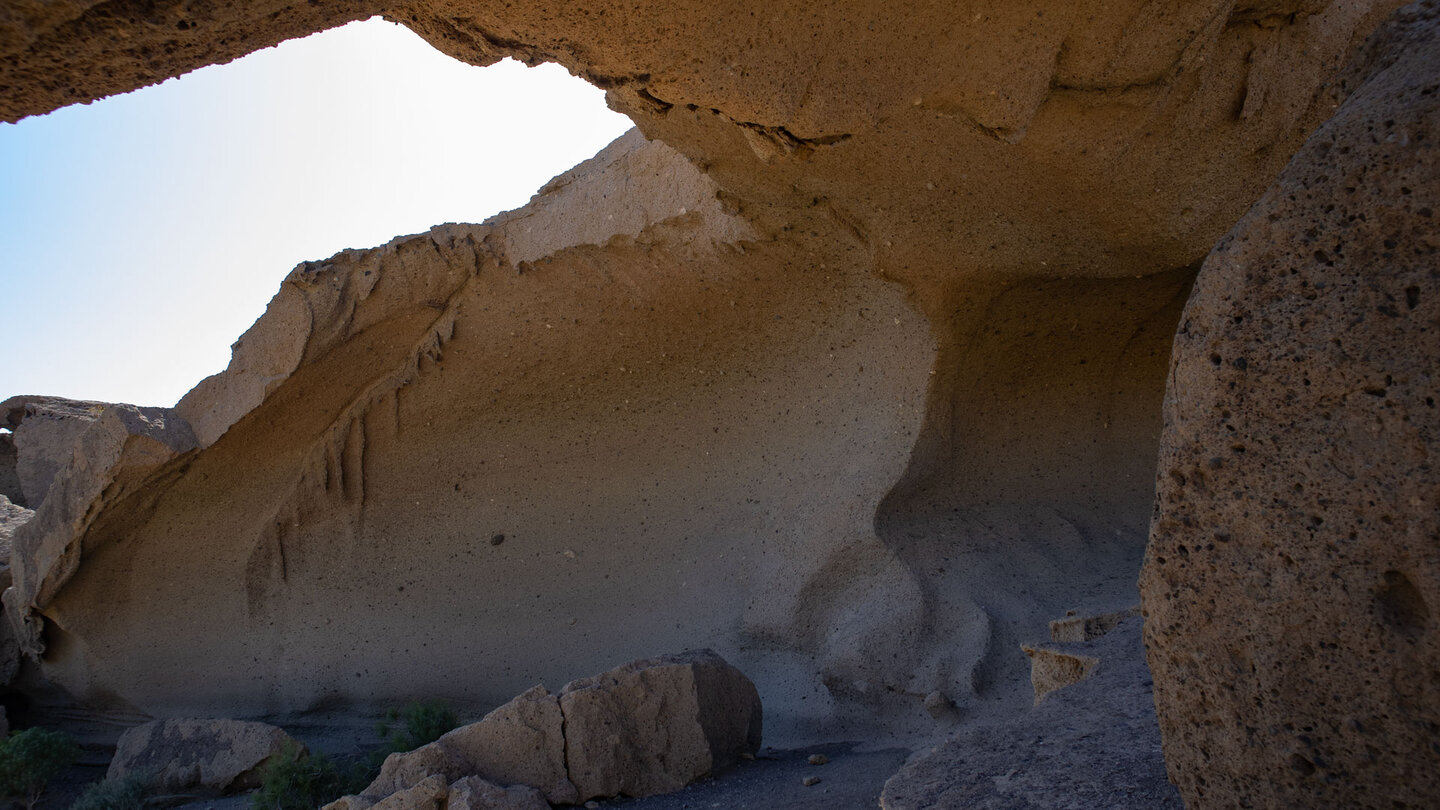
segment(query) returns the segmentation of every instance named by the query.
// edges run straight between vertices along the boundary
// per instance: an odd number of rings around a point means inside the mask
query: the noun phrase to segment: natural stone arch
[[[469,505],[432,521],[399,501],[432,494],[450,436],[482,419],[518,422],[522,402],[584,391],[621,399],[648,355],[644,341],[623,344],[600,375],[584,354],[611,334],[590,321],[588,304],[625,311],[604,325],[679,347],[687,365],[752,380],[712,399],[707,382],[647,369],[651,411],[641,420],[585,405],[526,415],[582,447],[585,427],[606,418],[646,436],[677,433],[689,414],[725,414],[741,439],[722,445],[692,436],[626,457],[619,470],[643,469],[649,455],[669,456],[686,483],[687,513],[666,522],[664,555],[725,532],[690,530],[700,514],[764,547],[760,562],[719,583],[719,616],[689,610],[684,630],[713,634],[750,655],[745,662],[799,734],[837,722],[912,724],[925,688],[983,691],[990,615],[971,613],[983,642],[956,666],[927,667],[937,594],[964,601],[915,569],[931,555],[889,529],[905,498],[936,491],[961,504],[990,489],[954,474],[989,423],[967,425],[952,413],[967,403],[1011,407],[1028,380],[993,398],[966,374],[1015,347],[1079,357],[1073,335],[1036,340],[1021,328],[1027,306],[1086,319],[1098,335],[1115,306],[1083,304],[1107,288],[1145,301],[1100,343],[1119,374],[1143,325],[1146,362],[1124,381],[1136,400],[1153,401],[1163,381],[1155,356],[1193,264],[1257,196],[1339,96],[1327,80],[1393,3],[1133,2],[1066,6],[975,1],[901,15],[880,3],[821,10],[808,3],[575,3],[523,9],[502,3],[377,5],[350,3],[24,5],[0,32],[0,113],[9,118],[133,87],[378,11],[411,27],[448,54],[479,65],[507,56],[557,61],[599,85],[652,142],[631,138],[512,217],[489,227],[454,227],[298,268],[224,375],[205,382],[178,410],[197,440],[160,461],[144,454],[75,514],[101,516],[70,535],[51,534],[6,607],[50,624],[49,671],[74,689],[167,711],[226,702],[260,711],[379,697],[402,679],[393,671],[363,689],[347,688],[352,650],[332,649],[325,619],[352,622],[343,638],[364,637],[353,607],[379,597],[370,576],[388,561],[412,576],[424,570],[394,557],[433,540],[414,525],[520,537]],[[200,649],[257,662],[258,686],[209,679],[205,695],[149,679],[165,636],[172,656]],[[178,634],[117,589],[151,582],[195,624]],[[592,517],[605,499],[566,476],[564,454],[545,470],[569,502],[555,514]],[[520,342],[502,363],[487,353],[557,312],[570,337],[542,351]],[[603,668],[534,649],[514,679]],[[496,369],[501,391],[444,387],[446,368]],[[677,608],[680,578],[662,579],[631,614]],[[593,215],[618,177],[649,179],[609,201],[626,222],[602,226]],[[542,530],[545,509],[525,513],[545,552],[568,560],[560,526]],[[522,496],[536,473],[514,463],[486,479]],[[240,638],[233,649],[206,648],[205,611]],[[1143,521],[1133,490],[1109,503],[1121,528]],[[750,450],[715,473],[682,454]],[[172,552],[202,536],[217,551],[178,563]],[[109,448],[120,462],[141,442],[120,426]],[[618,527],[643,505],[616,495],[620,516],[589,529]],[[96,597],[127,597],[128,610],[95,616]],[[472,585],[450,571],[431,605]],[[1123,441],[1146,466],[1145,426]],[[1060,475],[1051,500],[1085,495]],[[524,426],[495,432],[533,450]],[[646,643],[670,643],[680,636],[657,624]],[[339,554],[353,567],[337,580],[326,560]],[[652,325],[643,308],[666,302],[674,308]],[[472,665],[456,656],[437,671],[442,676]],[[803,717],[800,701],[815,697],[827,707]],[[225,582],[224,600],[195,582]],[[353,653],[364,663],[401,649]],[[800,405],[822,411],[820,420],[797,418]],[[550,225],[542,239],[518,221]],[[384,628],[402,640],[414,623]],[[835,711],[846,700],[873,713]],[[497,669],[494,690],[514,692]]]

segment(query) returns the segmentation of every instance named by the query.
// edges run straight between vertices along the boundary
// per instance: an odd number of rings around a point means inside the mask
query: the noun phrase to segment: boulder
[[[540,791],[532,787],[517,785],[503,787],[471,775],[450,785],[448,810],[550,810],[550,805]]]
[[[395,753],[387,758],[378,777],[361,794],[376,799],[409,787],[434,774],[441,774],[452,780],[471,775],[502,784],[521,784],[539,788],[549,801],[557,803],[575,803],[577,794],[566,773],[564,724],[559,701],[542,686],[536,686],[488,714],[479,721],[450,731],[435,742],[409,752]]]
[[[566,759],[570,777],[583,799],[621,795],[640,797],[674,791],[745,754],[755,754],[761,743],[762,711],[759,696],[750,680],[712,651],[702,650],[636,661],[595,676],[571,682],[560,693],[560,706],[565,718]]]
[[[273,758],[290,748],[303,751],[303,747],[280,728],[257,722],[222,719],[170,719],[150,722],[127,730],[120,738],[106,778],[111,780],[139,775],[165,791],[212,791],[224,793],[257,787],[260,782],[260,770]]]
[[[437,777],[450,781],[479,777],[464,788],[467,802],[500,801],[482,782],[513,786],[505,792],[517,807],[532,803],[528,791],[514,786],[534,788],[538,797],[555,804],[575,804],[590,798],[623,795],[640,797],[676,791],[717,768],[758,751],[762,728],[762,709],[757,691],[747,677],[711,650],[699,650],[635,661],[596,676],[569,682],[557,697],[538,685],[474,723],[448,732],[434,743],[386,758],[381,774],[348,807],[377,802]]]
[[[440,743],[465,765],[465,772],[502,785],[527,785],[539,789],[551,803],[574,803],[578,794],[567,773],[567,747],[570,743],[569,731],[560,700],[538,685],[488,714],[479,722],[453,730],[441,738]]]
[[[1140,582],[1156,702],[1169,768],[1189,807],[1433,807],[1440,796],[1440,541],[1440,388],[1440,2],[1409,5],[1377,33],[1346,80],[1349,100],[1310,138],[1273,187],[1216,247],[1203,265],[1174,343],[1151,538]]]
[[[394,793],[370,806],[374,810],[445,810],[447,798],[449,794],[448,781],[441,775],[437,774],[423,780],[414,786]]]

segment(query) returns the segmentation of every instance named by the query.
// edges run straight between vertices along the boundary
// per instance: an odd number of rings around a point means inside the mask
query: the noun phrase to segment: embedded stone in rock
[[[1155,695],[1170,773],[1190,807],[1433,807],[1440,792],[1440,633],[1435,632],[1440,602],[1440,391],[1436,387],[1440,358],[1440,2],[1409,6],[1377,32],[1345,83],[1355,88],[1333,118],[1313,134],[1279,179],[1204,262],[1175,341],[1158,473],[1156,513],[1140,582]]]
[[[566,747],[569,733],[559,700],[542,686],[536,686],[488,714],[480,722],[456,729],[443,736],[439,742],[469,768],[466,772],[500,784],[522,784],[536,787],[553,803],[570,803],[576,800],[576,790],[566,773]]]
[[[1140,614],[1140,605],[1135,605],[1124,610],[1088,615],[1074,615],[1074,611],[1062,619],[1051,621],[1049,627],[1052,640],[1060,642],[1081,642],[1093,640],[1111,631],[1123,620]]]
[[[228,792],[258,787],[263,766],[289,746],[304,751],[302,746],[281,729],[263,723],[225,719],[172,719],[154,721],[129,729],[121,736],[107,773],[107,780],[139,775],[165,791],[181,791],[198,789]]]
[[[1086,648],[1080,645],[1060,644],[1044,644],[1040,645],[1022,644],[1021,649],[1029,657],[1031,665],[1031,680],[1034,693],[1034,702],[1038,705],[1052,692],[1091,677],[1100,662],[1099,658],[1081,651]]]
[[[672,792],[760,747],[763,711],[757,691],[746,676],[712,651],[702,650],[632,662],[603,674],[569,683],[560,693],[560,704],[566,719],[565,731],[570,778],[583,798],[622,795],[637,797]]]

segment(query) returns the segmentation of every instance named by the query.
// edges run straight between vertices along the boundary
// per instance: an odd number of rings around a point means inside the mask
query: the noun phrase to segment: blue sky
[[[446,58],[405,28],[375,19],[297,40],[128,94],[0,127],[0,398],[24,393],[170,406],[194,384],[227,364],[230,344],[256,319],[293,265],[350,248],[370,247],[442,222],[477,222],[523,204],[544,182],[597,152],[631,125],[605,108],[602,93],[553,64],[530,69],[510,60],[481,70]]]

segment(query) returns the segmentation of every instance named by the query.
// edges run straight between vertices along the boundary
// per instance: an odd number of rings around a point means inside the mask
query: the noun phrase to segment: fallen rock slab
[[[121,737],[107,773],[107,779],[120,779],[130,776],[142,777],[161,790],[176,792],[201,790],[225,793],[257,787],[260,783],[260,770],[288,747],[304,750],[303,746],[281,729],[264,723],[224,719],[170,719],[151,722],[127,730]]]
[[[565,734],[569,775],[583,799],[619,795],[641,797],[674,791],[720,767],[758,750],[762,731],[762,711],[758,692],[746,676],[712,651],[704,650],[631,662],[606,673],[568,683],[559,696],[566,723]]]
[[[557,696],[538,685],[472,724],[451,731],[432,744],[387,757],[379,776],[344,808],[367,807],[440,776],[448,783],[474,776],[492,784],[530,787],[551,804],[575,804],[592,798],[622,795],[640,797],[674,791],[760,748],[763,712],[757,690],[747,677],[711,650],[700,650],[634,661],[600,675],[571,682]],[[464,787],[465,801],[480,802],[486,791],[474,784]]]

